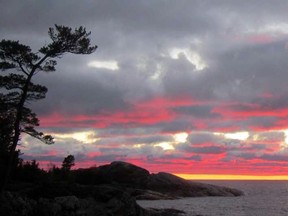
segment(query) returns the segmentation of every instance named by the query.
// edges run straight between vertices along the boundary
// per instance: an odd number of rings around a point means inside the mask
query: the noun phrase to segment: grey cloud
[[[182,150],[184,150],[186,152],[202,154],[221,154],[226,152],[227,150],[228,149],[222,146],[212,146],[214,145],[207,146],[203,146],[197,147],[199,146],[194,146],[186,144],[181,144],[177,146],[177,149]]]
[[[78,77],[66,75],[58,74],[51,74],[45,78],[41,83],[48,87],[48,91],[47,95],[45,99],[38,103],[33,104],[33,107],[37,113],[42,114],[47,114],[55,112],[75,114],[79,114],[84,113],[87,115],[96,114],[103,110],[108,111],[116,110],[122,108],[127,108],[129,105],[123,100],[121,91],[118,90],[116,86],[112,87],[107,87],[98,81],[97,74],[87,74],[87,76],[82,76],[80,80]]]
[[[225,151],[227,150],[223,147],[217,146],[209,146],[205,147],[192,147],[187,149],[188,151],[196,153],[209,154],[219,154],[227,152]]]
[[[89,159],[96,162],[108,162],[106,163],[113,161],[125,161],[127,159],[127,155],[110,154],[109,154],[104,154],[106,155],[99,155]]]
[[[129,142],[134,143],[142,143],[149,144],[163,142],[170,142],[174,140],[172,136],[166,135],[153,135],[155,136],[141,137],[137,137],[129,139]]]
[[[278,154],[265,154],[259,157],[259,158],[264,160],[271,161],[283,162],[287,162],[288,160],[288,155]]]
[[[269,132],[258,132],[250,133],[250,137],[249,140],[251,140],[255,139],[260,142],[263,141],[269,143],[280,143],[284,141],[285,139],[285,133],[283,132],[271,131],[267,131]]]
[[[188,138],[188,142],[192,145],[196,145],[207,144],[207,143],[212,144],[220,144],[222,141],[224,139],[218,136],[213,134],[214,133],[202,132],[195,132],[190,134],[189,134]]]
[[[172,121],[173,122],[166,123],[162,123],[157,125],[160,129],[161,127],[161,132],[168,133],[173,133],[177,132],[190,131],[196,127],[191,121],[191,120],[186,118],[178,117],[178,118]]]
[[[199,155],[194,155],[188,158],[186,158],[187,160],[198,161],[202,161],[202,157]]]
[[[141,136],[141,135],[136,137],[122,136],[109,137],[105,138],[106,137],[101,138],[101,140],[97,141],[96,142],[97,145],[114,144],[130,145],[137,144],[148,144],[146,145],[162,142],[169,142],[174,140],[172,136],[168,135],[158,135],[154,134],[156,135],[145,136]]]
[[[161,147],[154,147],[149,145],[145,145],[138,148],[131,148],[127,146],[118,146],[117,148],[113,148],[109,147],[105,148],[106,147],[99,148],[99,152],[100,152],[102,156],[109,155],[113,155],[114,157],[118,156],[121,157],[126,156],[127,158],[132,157],[142,157],[143,155],[147,155],[148,159],[150,157],[160,158],[164,156],[166,154],[165,153]],[[95,158],[98,157],[97,155]]]
[[[280,43],[275,43],[247,47],[243,47],[237,51],[237,57],[235,57],[235,50],[231,50],[223,55],[219,58],[219,67],[215,69],[214,74],[210,77],[212,82],[218,83],[218,84],[214,91],[216,96],[220,99],[252,102],[265,93],[271,93],[279,96],[284,89],[280,87],[285,85],[284,80],[288,77],[285,69],[288,65],[287,61],[288,53],[285,49],[285,43]]]
[[[200,88],[197,87],[201,87],[195,83],[199,82],[199,79],[200,73],[195,71],[195,66],[189,62],[187,58],[183,56],[181,58],[173,60],[167,60],[165,66],[165,72],[163,78],[163,85],[165,89],[166,94],[169,95],[183,95],[184,93],[184,96],[191,95],[195,96],[197,98],[202,96],[205,92],[205,85]]]
[[[287,162],[288,158],[288,155],[279,153],[271,153],[269,154],[267,153],[259,155],[260,154],[249,152],[242,152],[233,156],[237,156],[239,158],[246,159],[244,160],[257,159],[262,159],[264,161],[282,162]]]
[[[213,109],[214,107],[210,105],[196,105],[194,106],[179,106],[174,109],[177,113],[185,114],[186,115],[190,115],[196,118],[209,118],[207,119],[215,118],[219,118],[220,116],[219,114],[215,113],[213,113]]]
[[[73,27],[81,25],[92,31],[91,41],[100,47],[95,54],[87,56],[77,56],[67,55],[58,61],[56,73],[47,75],[39,74],[35,81],[47,86],[49,91],[45,100],[31,105],[34,111],[41,116],[55,112],[89,115],[98,114],[104,111],[108,112],[127,111],[139,102],[157,97],[177,98],[182,95],[203,101],[212,101],[211,105],[179,107],[172,110],[179,115],[172,121],[142,127],[134,124],[124,128],[122,124],[116,125],[112,128],[99,130],[99,135],[108,137],[95,144],[101,146],[103,155],[94,159],[107,160],[124,159],[130,155],[147,155],[167,157],[160,148],[147,145],[136,150],[124,148],[113,154],[109,148],[111,143],[118,144],[139,142],[170,141],[169,137],[152,135],[148,138],[122,139],[121,136],[155,134],[161,132],[173,133],[177,132],[199,130],[195,119],[207,124],[203,130],[216,131],[262,129],[270,128],[277,125],[277,121],[286,119],[274,117],[252,117],[248,119],[232,119],[224,113],[221,119],[217,113],[212,113],[214,106],[229,102],[238,102],[237,106],[227,107],[237,111],[248,111],[252,109],[246,104],[257,104],[261,109],[274,110],[287,107],[287,89],[288,69],[287,35],[278,32],[266,33],[274,39],[268,43],[253,44],[249,37],[261,33],[262,28],[281,22],[287,23],[287,1],[283,0],[263,0],[239,1],[223,0],[219,1],[211,0],[181,0],[173,2],[140,0],[136,2],[131,0],[91,1],[65,0],[61,1],[11,0],[3,1],[0,10],[0,34],[2,38],[19,40],[36,49],[48,42],[47,29],[55,24],[61,24]],[[258,156],[249,153],[247,148],[237,150],[229,145],[225,146],[221,139],[211,134],[193,134],[189,136],[189,144],[181,145],[176,149],[200,154],[228,152],[233,157],[248,159]],[[196,67],[181,53],[176,60],[167,55],[170,48],[185,48],[197,52],[208,65],[203,71],[195,71]],[[113,72],[102,69],[87,68],[87,63],[94,60],[117,60],[120,69]],[[260,136],[267,141],[277,142],[283,138],[283,134],[264,134]],[[285,160],[284,156],[263,154],[263,159],[270,161]],[[160,64],[161,68],[158,79],[150,79],[157,71]],[[47,130],[63,132],[72,130],[48,128]],[[260,150],[265,150],[260,141],[254,148]],[[204,143],[216,144],[220,146],[199,146]],[[201,160],[200,156],[193,156],[190,160]],[[80,126],[71,120],[74,126],[76,131]],[[35,148],[32,152],[42,152],[43,150]],[[271,98],[264,97],[264,93],[271,94]],[[232,144],[242,147],[243,142]],[[72,149],[72,144],[65,149]],[[89,119],[86,123],[92,123]],[[238,154],[242,151],[243,155]]]
[[[118,58],[121,68],[118,75],[109,75],[99,72],[97,77],[90,79],[98,79],[92,89],[92,82],[86,81],[79,84],[85,87],[81,95],[82,101],[75,102],[67,95],[62,107],[69,106],[77,111],[79,104],[87,102],[89,105],[84,110],[90,113],[104,108],[124,106],[123,98],[143,99],[159,93],[161,86],[155,91],[150,83],[143,74],[151,74],[155,69],[149,67],[143,72],[136,68],[133,62],[136,52],[148,58],[148,65],[156,65],[150,60],[156,58],[164,65],[163,84],[166,95],[190,94],[197,98],[206,99],[216,97],[216,99],[232,99],[253,100],[257,93],[261,93],[264,85],[275,86],[276,81],[284,84],[284,73],[281,68],[287,68],[286,62],[287,56],[283,48],[283,44],[276,44],[229,50],[216,59],[221,66],[216,70],[212,68],[195,74],[195,67],[183,56],[176,60],[160,58],[159,47],[176,46],[172,43],[168,33],[161,34],[165,29],[172,34],[176,32],[184,36],[178,38],[181,42],[189,35],[202,34],[204,30],[208,36],[213,33],[215,24],[213,17],[224,8],[229,8],[234,13],[238,13],[233,8],[249,9],[248,5],[224,1],[218,6],[209,1],[182,1],[175,3],[141,1],[133,5],[133,9],[126,13],[128,1],[122,2],[113,1],[107,2],[101,1],[95,2],[95,9],[92,2],[81,4],[77,1],[64,1],[60,3],[52,0],[49,4],[37,4],[33,1],[22,2],[14,1],[8,1],[3,8],[10,8],[16,11],[27,11],[28,15],[31,9],[37,12],[46,11],[41,15],[34,14],[40,18],[39,23],[43,26],[43,30],[29,23],[30,18],[20,19],[17,27],[25,25],[45,33],[49,25],[41,19],[49,20],[50,15],[54,23],[67,21],[75,23],[87,23],[89,27],[96,25],[92,29],[94,42],[99,45],[97,58]],[[62,91],[50,83],[47,101],[50,97],[59,101],[57,92],[63,95]],[[59,86],[66,85],[69,89],[72,85],[79,86],[76,82],[70,84],[62,80]],[[158,32],[154,41],[144,33]],[[95,102],[89,101],[89,97],[82,97],[91,93],[95,94]],[[76,9],[72,16],[66,13],[70,7]],[[111,90],[111,84],[106,85],[109,79],[118,87]],[[205,53],[212,51],[217,45],[206,48]],[[48,102],[41,108],[52,109]],[[78,92],[72,90],[71,95],[79,96]],[[76,68],[75,74],[80,77],[80,70]],[[53,79],[61,78],[53,74]],[[63,61],[71,64],[73,60]],[[3,21],[2,26],[9,26]],[[178,42],[187,46],[189,43]],[[125,63],[130,58],[130,64]],[[273,76],[269,73],[273,69]],[[215,61],[215,56],[210,60]],[[220,19],[219,14],[215,17]],[[224,25],[222,22],[217,25]],[[128,35],[129,32],[136,32]],[[159,15],[160,7],[162,11]],[[257,75],[257,79],[252,78]],[[258,8],[254,10],[262,10]]]
[[[64,158],[65,157],[58,156],[54,156],[46,155],[48,156],[40,155],[32,155],[24,154],[21,158],[27,161],[35,160],[38,161],[49,161],[53,163],[54,162],[62,162]]]

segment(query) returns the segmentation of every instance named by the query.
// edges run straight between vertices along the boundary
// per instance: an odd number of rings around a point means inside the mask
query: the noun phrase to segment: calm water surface
[[[144,207],[163,208],[173,208],[182,210],[186,212],[188,216],[202,215],[205,216],[288,216],[288,181],[206,181],[203,183],[208,183],[236,188],[245,192],[245,196],[239,197],[210,197],[190,198],[186,198],[177,200],[159,201],[138,201],[139,204]]]

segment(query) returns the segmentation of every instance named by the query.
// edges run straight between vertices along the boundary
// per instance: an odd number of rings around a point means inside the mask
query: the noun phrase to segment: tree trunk
[[[36,68],[34,68],[28,76],[24,86],[22,90],[22,94],[16,111],[16,118],[14,124],[14,134],[11,148],[9,154],[9,159],[8,164],[4,172],[4,178],[1,186],[0,187],[0,194],[2,194],[6,187],[10,178],[15,157],[16,150],[20,136],[21,132],[21,128],[20,126],[23,114],[23,110],[27,95],[29,86],[33,75],[36,70]]]

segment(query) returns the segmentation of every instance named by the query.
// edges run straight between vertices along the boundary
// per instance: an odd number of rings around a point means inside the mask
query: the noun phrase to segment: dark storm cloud
[[[232,109],[244,111],[248,111],[256,107],[248,105],[250,104],[258,106],[259,111],[276,108],[287,107],[287,101],[284,95],[287,95],[286,81],[288,77],[286,72],[288,53],[285,47],[285,43],[281,41],[269,44],[237,48],[238,50],[233,49],[225,52],[217,56],[217,66],[200,72],[195,72],[192,65],[185,59],[181,59],[174,60],[177,64],[169,66],[163,78],[163,84],[168,95],[189,95],[195,98],[203,100],[214,100],[232,102],[238,102],[238,105],[231,105]],[[271,98],[264,98],[265,96],[271,94]],[[185,67],[186,64],[189,68]]]
[[[248,47],[233,48],[217,56],[217,68],[206,69],[201,72],[195,72],[195,67],[184,55],[180,55],[178,59],[173,59],[160,57],[161,50],[176,46],[190,46],[189,38],[200,36],[205,32],[206,42],[214,41],[214,47],[205,48],[204,55],[218,46],[218,35],[214,40],[209,37],[215,34],[216,28],[224,29],[230,26],[221,19],[221,12],[229,9],[228,15],[240,16],[240,12],[250,14],[252,6],[248,4],[231,3],[224,1],[216,4],[211,1],[178,1],[174,3],[163,1],[152,2],[138,1],[131,7],[131,1],[97,1],[93,2],[89,1],[82,2],[76,1],[52,1],[40,3],[33,0],[23,2],[14,0],[4,3],[1,26],[3,34],[15,31],[40,34],[43,41],[47,41],[46,33],[48,27],[55,23],[71,25],[87,25],[92,32],[92,41],[100,46],[93,56],[97,59],[114,58],[119,61],[120,68],[119,75],[109,75],[100,72],[97,77],[89,74],[87,80],[79,80],[83,71],[91,71],[91,69],[83,68],[84,58],[63,58],[58,61],[64,63],[58,67],[57,73],[63,69],[66,74],[68,68],[76,78],[71,80],[64,76],[57,76],[50,74],[53,83],[44,81],[50,90],[45,105],[41,106],[48,112],[54,100],[61,102],[61,106],[56,108],[62,110],[69,107],[72,113],[82,109],[87,113],[96,112],[102,109],[125,108],[124,98],[138,99],[152,97],[160,91],[162,84],[166,95],[188,94],[201,99],[209,99],[213,98],[229,100],[231,99],[252,100],[265,90],[277,92],[276,81],[281,87],[286,77],[283,68],[287,68],[287,54],[282,43]],[[160,84],[151,84],[147,75],[154,73],[156,69],[151,66],[140,72],[136,65],[139,54],[145,58],[154,59],[161,63],[164,69]],[[273,12],[279,7],[281,0],[273,7],[271,19],[281,16]],[[255,10],[268,11],[268,4],[264,2],[260,8],[254,8]],[[145,61],[149,66],[156,65],[156,61]],[[177,33],[179,38],[178,42],[172,39]],[[146,36],[150,34],[156,36],[153,40]],[[200,115],[205,115],[204,111],[200,113],[196,110],[194,111]],[[18,14],[21,18],[14,17],[10,14]],[[207,60],[216,57],[210,54]],[[77,67],[68,67],[62,65],[74,65]],[[211,117],[209,110],[207,110],[207,117]],[[82,69],[76,66],[82,64]],[[31,35],[31,42],[35,39]],[[112,83],[118,86],[113,88]],[[248,15],[244,20],[250,19]],[[92,60],[90,56],[85,58]],[[106,85],[110,80],[111,84]]]
[[[281,42],[282,43],[275,43],[249,47],[242,47],[235,56],[235,50],[232,50],[222,55],[219,59],[219,68],[215,68],[217,72],[211,77],[211,81],[220,84],[215,89],[216,96],[226,99],[235,99],[238,101],[248,101],[252,102],[260,97],[260,95],[266,93],[271,93],[277,95],[287,91],[286,88],[282,88],[284,85],[284,80],[287,79],[287,74],[285,69],[288,65],[287,61],[288,53],[285,47],[285,43]]]
[[[46,99],[38,103],[33,104],[35,110],[41,115],[46,114],[50,114],[54,112],[58,112],[66,114],[83,114],[83,113],[87,115],[96,114],[102,111],[110,111],[120,109],[128,108],[128,104],[126,104],[122,97],[123,93],[117,88],[119,87],[113,85],[113,81],[112,77],[108,83],[109,87],[105,86],[105,84],[98,81],[98,75],[101,76],[101,74],[94,73],[90,73],[85,75],[81,75],[81,71],[79,71],[80,74],[77,76],[61,74],[51,74],[46,76],[45,80],[41,81],[44,85],[48,87],[48,91]]]
[[[217,1],[210,0],[210,6],[217,9],[215,10],[221,12],[222,12],[226,11],[229,16],[229,12],[237,14],[243,18],[243,22],[247,19],[249,19],[253,24],[253,21],[257,23],[261,20],[264,22],[271,20],[271,18],[273,18],[277,17],[278,19],[282,18],[284,19],[287,15],[285,12],[288,6],[287,2],[283,0],[274,0],[272,5],[270,0],[260,0],[242,1],[238,1],[222,0],[215,2]]]

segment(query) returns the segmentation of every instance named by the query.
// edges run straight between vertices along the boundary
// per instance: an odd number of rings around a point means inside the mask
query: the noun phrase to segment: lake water
[[[185,211],[188,216],[194,216],[198,215],[209,216],[288,216],[288,181],[204,181],[201,182],[236,188],[242,190],[245,194],[245,196],[237,197],[209,197],[187,198],[176,200],[141,201],[137,201],[142,207],[162,208],[173,208]]]

